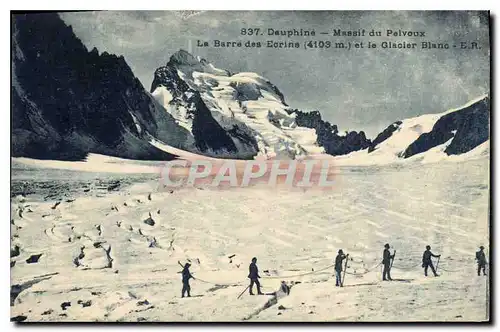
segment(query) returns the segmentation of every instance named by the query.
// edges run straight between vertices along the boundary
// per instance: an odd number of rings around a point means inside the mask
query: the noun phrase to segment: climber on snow
[[[185,293],[187,293],[187,297],[190,297],[190,290],[191,290],[189,282],[190,278],[195,279],[191,274],[188,268],[192,265],[190,263],[186,263],[184,266],[179,262],[178,262],[181,266],[183,269],[181,273],[182,273],[182,281],[183,285],[182,290],[182,296],[180,297],[184,298],[185,297]]]
[[[253,292],[253,286],[254,284],[258,287],[257,288],[258,295],[264,295],[261,291],[259,279],[260,277],[258,273],[258,268],[256,264],[257,260],[256,256],[252,258],[252,262],[249,266],[249,273],[248,278],[250,278],[250,280],[249,291],[250,295],[254,295]]]

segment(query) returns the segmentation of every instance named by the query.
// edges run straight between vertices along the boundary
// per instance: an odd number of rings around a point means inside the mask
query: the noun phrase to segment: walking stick
[[[440,259],[440,258],[439,256],[436,264],[436,275],[437,273],[438,267]]]
[[[243,295],[250,286],[249,284],[237,298],[238,299]]]
[[[346,255],[346,260],[344,268],[344,269],[343,273],[344,271],[341,281],[341,286],[342,288],[344,283],[345,277],[347,266],[348,258],[349,254]]]
[[[392,269],[393,264],[396,253],[396,250],[394,250],[394,254],[392,260],[391,259],[390,269]]]

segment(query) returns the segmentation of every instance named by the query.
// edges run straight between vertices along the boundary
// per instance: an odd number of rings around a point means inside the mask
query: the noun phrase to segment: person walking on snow
[[[249,273],[248,277],[251,281],[250,282],[249,291],[250,295],[254,295],[253,292],[253,288],[254,282],[257,287],[258,296],[259,295],[264,295],[261,291],[259,279],[260,277],[258,273],[258,268],[256,264],[257,260],[256,256],[255,258],[252,258],[252,262],[249,266]]]
[[[182,281],[183,285],[182,292],[182,298],[184,298],[185,294],[186,293],[187,293],[187,297],[190,297],[190,289],[189,280],[192,279],[190,278],[195,279],[191,274],[189,270],[189,268],[191,265],[190,263],[186,263],[183,267],[182,274]],[[179,261],[179,263],[181,266],[182,268],[182,265]]]
[[[439,257],[442,255],[436,255],[431,252],[431,246],[427,244],[426,249],[423,254],[422,262],[422,266],[424,269],[425,276],[427,276],[428,267],[430,266],[431,269],[435,277],[438,276],[433,265],[432,261],[432,257]]]
[[[343,251],[341,248],[338,252],[338,255],[336,256],[335,263],[336,284],[337,287],[342,287],[341,273],[343,269],[342,268],[342,261],[348,257],[348,255],[344,255]]]
[[[391,262],[394,258],[394,253],[392,256],[389,250],[390,246],[388,243],[384,245],[385,248],[383,252],[383,258],[382,262],[384,266],[383,273],[383,280],[387,280],[391,281],[392,279],[390,274],[391,266]]]
[[[487,275],[485,271],[486,265],[487,263],[484,251],[484,246],[480,246],[480,250],[477,252],[476,253],[476,258],[478,266],[478,268],[477,273],[479,277],[481,269],[483,270],[483,275],[485,276]]]

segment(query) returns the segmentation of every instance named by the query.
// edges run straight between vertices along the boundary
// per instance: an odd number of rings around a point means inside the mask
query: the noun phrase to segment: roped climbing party
[[[346,273],[350,275],[364,275],[373,271],[380,266],[383,266],[382,273],[382,281],[392,281],[391,272],[396,254],[396,249],[391,253],[390,243],[386,243],[382,252],[382,260],[378,263],[369,268],[362,268],[364,272],[358,272],[359,268],[352,271],[347,271],[350,267],[347,262],[357,262],[340,248],[338,253],[331,265],[320,269],[298,274],[285,276],[260,276],[257,264],[257,258],[253,257],[249,267],[249,273],[247,277],[251,281],[248,285],[238,297],[239,298],[249,289],[249,295],[254,295],[253,288],[255,284],[257,291],[257,295],[274,295],[279,292],[286,296],[290,293],[291,287],[301,282],[293,281],[289,283],[282,279],[287,279],[316,274],[334,267],[336,284],[337,287],[343,287]],[[422,257],[422,261],[412,266],[394,266],[398,269],[403,270],[412,270],[416,268],[420,265],[424,270],[424,276],[428,277],[428,268],[430,268],[436,278],[440,275],[437,273],[441,256],[440,254],[434,254],[431,250],[431,246],[427,245]],[[189,282],[190,279],[219,286],[239,286],[245,284],[244,280],[231,283],[220,283],[208,281],[193,276],[189,270],[190,263],[183,264],[178,262],[183,269],[180,273],[182,273],[182,298],[186,293],[189,298],[191,289]],[[488,264],[484,250],[484,246],[480,246],[475,256],[477,263],[477,273],[479,277],[483,271],[483,276],[487,276],[486,267]],[[277,292],[266,294],[261,291],[262,286],[259,279],[278,279],[282,280]],[[444,272],[456,272],[461,271],[441,268]],[[436,263],[434,267],[433,258],[435,258]]]

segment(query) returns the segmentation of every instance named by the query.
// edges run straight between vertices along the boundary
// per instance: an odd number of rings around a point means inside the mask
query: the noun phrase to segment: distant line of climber
[[[337,287],[342,287],[345,276],[349,254],[345,254],[341,248],[334,261],[335,274]],[[435,277],[439,276],[437,273],[437,268],[441,255],[436,255],[431,252],[431,246],[427,245],[422,257],[422,268],[424,268],[424,275],[428,277],[428,268],[430,267]],[[396,253],[396,249],[392,255],[390,251],[390,246],[387,242],[384,246],[382,262],[378,266],[383,265],[382,278],[383,281],[392,281],[391,271]],[[249,267],[249,272],[248,276],[250,283],[248,287],[250,295],[254,295],[252,286],[256,286],[258,295],[264,295],[261,291],[261,286],[259,281],[260,277],[257,265],[257,258],[253,257]],[[187,292],[187,296],[190,297],[190,289],[189,279],[195,279],[189,271],[191,264],[186,262],[185,266],[178,262],[182,269],[182,298]],[[478,265],[477,273],[479,277],[482,269],[483,275],[486,276],[486,267],[487,263],[484,251],[484,246],[480,246],[480,250],[476,252],[475,258]],[[289,288],[283,280],[281,284],[281,289],[289,293]],[[431,257],[439,258],[435,268]],[[344,271],[344,276],[341,275]],[[344,264],[342,262],[346,260]]]
[[[390,273],[396,253],[396,249],[391,256],[390,250],[390,246],[387,242],[384,247],[382,263],[383,264],[382,281],[393,281]],[[431,252],[431,246],[427,245],[422,257],[422,268],[424,268],[424,275],[428,277],[428,268],[430,267],[435,277],[439,276],[437,273],[432,261],[432,257],[438,258],[438,263],[441,255],[436,255]],[[349,254],[345,255],[341,248],[335,260],[336,286],[343,287],[343,281],[342,272],[347,266],[347,260],[343,269],[343,260],[348,258]],[[486,276],[486,267],[487,263],[484,251],[484,246],[479,246],[480,250],[476,252],[476,259],[478,266],[477,273],[479,277],[482,269],[483,275]]]

